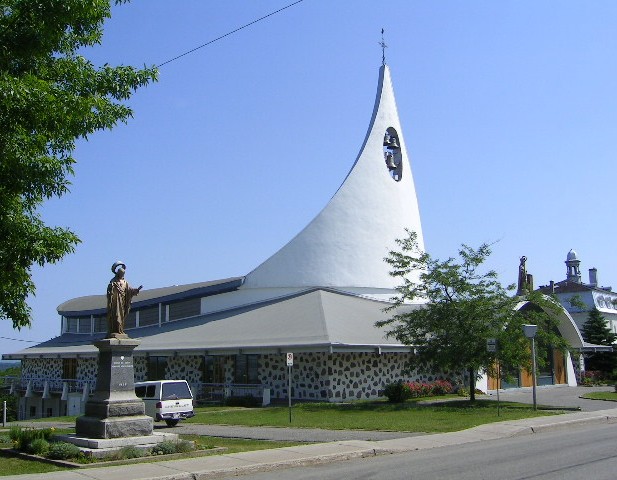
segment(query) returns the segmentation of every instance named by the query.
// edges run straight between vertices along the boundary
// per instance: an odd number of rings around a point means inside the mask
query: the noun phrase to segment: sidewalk
[[[231,475],[245,473],[253,473],[294,466],[320,464],[360,457],[366,457],[389,453],[397,453],[456,445],[569,428],[580,425],[617,423],[617,408],[604,410],[572,413],[557,416],[541,417],[482,425],[471,429],[457,432],[409,437],[375,441],[351,440],[306,445],[215,456],[112,467],[91,468],[79,470],[1,477],[5,479],[84,480],[88,479],[115,480],[201,480],[218,478],[224,474]]]

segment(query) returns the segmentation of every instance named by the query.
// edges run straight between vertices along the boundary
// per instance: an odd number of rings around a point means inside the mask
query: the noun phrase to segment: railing
[[[206,383],[200,382],[192,385],[194,397],[199,402],[223,403],[226,399],[234,397],[245,397],[250,396],[260,400],[264,397],[264,386],[259,384],[235,384],[213,383]]]
[[[62,393],[64,390],[64,385],[67,384],[67,393],[74,392],[83,392],[85,386],[87,383],[89,391],[94,391],[96,384],[96,380],[90,380],[62,379],[31,376],[14,377],[8,376],[3,378],[3,382],[0,387],[8,388],[12,387],[21,390],[25,390],[29,387],[34,391],[44,391],[46,382],[50,392],[55,392]]]
[[[198,382],[191,384],[195,400],[199,402],[212,403],[224,403],[225,399],[234,398],[251,397],[262,400],[267,404],[269,400],[269,389],[259,384],[245,384],[211,383]],[[84,380],[51,378],[32,376],[8,376],[0,379],[0,388],[10,388],[25,391],[29,388],[33,392],[44,392],[46,383],[49,393],[65,393],[65,383],[66,385],[66,393],[77,392],[83,392],[87,383],[89,392],[93,392],[96,386],[96,380]]]

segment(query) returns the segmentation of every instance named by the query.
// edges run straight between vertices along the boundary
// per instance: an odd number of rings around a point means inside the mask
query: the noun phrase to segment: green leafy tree
[[[401,280],[393,305],[386,310],[395,313],[391,318],[375,323],[379,327],[385,327],[387,335],[415,348],[416,353],[410,360],[408,369],[427,369],[436,372],[469,372],[471,401],[475,401],[475,381],[483,370],[495,375],[494,369],[497,361],[530,369],[529,341],[523,336],[522,327],[523,323],[536,323],[540,325],[538,348],[542,358],[549,347],[564,348],[566,343],[556,333],[556,325],[550,312],[559,307],[552,299],[530,292],[529,296],[535,307],[517,308],[522,299],[508,294],[514,285],[503,288],[494,270],[481,271],[482,266],[491,253],[490,245],[484,244],[477,249],[462,245],[458,253],[459,259],[449,258],[444,261],[435,259],[419,248],[416,233],[408,231],[408,238],[396,239],[401,251],[391,251],[385,260],[392,268],[390,274]],[[496,338],[500,346],[497,352],[486,351],[488,338]],[[422,308],[409,307],[409,303],[427,302]]]
[[[610,329],[605,319],[597,308],[594,308],[589,312],[587,320],[583,326],[581,332],[583,337],[586,342],[598,345],[613,345],[617,337]],[[597,352],[585,355],[585,369],[591,371],[599,371],[608,376],[612,376],[617,366],[617,354],[614,352]]]
[[[27,298],[36,292],[31,276],[31,266],[56,262],[74,250],[80,240],[69,228],[46,225],[37,210],[45,200],[67,193],[73,171],[75,142],[99,130],[111,129],[119,122],[126,122],[132,115],[131,109],[124,103],[136,89],[156,79],[156,68],[137,69],[127,66],[95,66],[80,54],[83,48],[101,43],[104,21],[111,16],[110,0],[5,0],[0,7],[0,319],[11,319],[15,328],[29,326],[31,321]]]

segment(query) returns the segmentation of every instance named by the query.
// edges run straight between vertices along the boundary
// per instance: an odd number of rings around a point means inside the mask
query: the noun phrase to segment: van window
[[[155,396],[155,385],[148,385],[146,386],[139,386],[135,387],[135,393],[137,397],[142,398],[151,398]]]
[[[161,399],[183,399],[192,398],[188,385],[184,382],[175,382],[173,383],[163,383],[162,388],[162,394]]]

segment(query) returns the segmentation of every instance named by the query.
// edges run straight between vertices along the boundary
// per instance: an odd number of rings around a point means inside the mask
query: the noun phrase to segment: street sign
[[[287,366],[293,366],[293,361],[294,357],[293,353],[290,352],[286,354],[287,362]]]
[[[487,338],[487,351],[490,352],[496,352],[497,350],[497,339],[493,338],[489,338],[488,340]]]

